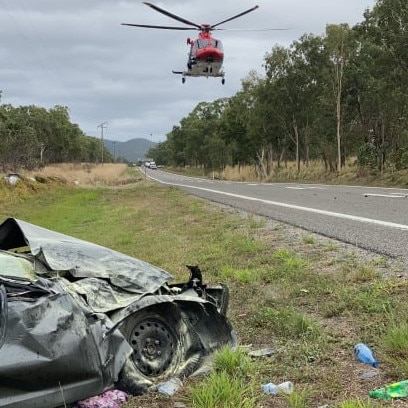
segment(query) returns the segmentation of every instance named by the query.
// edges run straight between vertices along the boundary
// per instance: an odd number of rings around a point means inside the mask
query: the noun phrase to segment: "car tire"
[[[133,349],[132,354],[122,370],[119,381],[119,386],[124,390],[134,395],[142,393],[153,385],[173,377],[183,378],[194,372],[200,363],[203,352],[201,342],[195,332],[182,316],[181,310],[173,303],[163,303],[140,310],[125,319],[120,329],[126,339]]]

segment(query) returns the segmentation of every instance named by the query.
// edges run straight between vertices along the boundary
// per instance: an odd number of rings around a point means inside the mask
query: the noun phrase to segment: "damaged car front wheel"
[[[122,375],[122,383],[127,390],[135,393],[135,386],[139,391],[141,382],[147,387],[157,382],[174,376],[179,377],[184,377],[194,372],[201,360],[202,348],[191,327],[183,318],[180,310],[176,304],[164,303],[149,307],[131,315],[123,322],[120,330],[133,349],[130,359],[132,367],[127,364]]]

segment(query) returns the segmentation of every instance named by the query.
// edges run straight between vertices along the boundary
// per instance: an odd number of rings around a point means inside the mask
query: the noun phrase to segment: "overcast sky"
[[[185,70],[188,51],[185,38],[197,36],[198,31],[173,31],[126,27],[122,23],[184,26],[135,0],[0,0],[0,88],[3,92],[1,103],[15,106],[34,105],[49,109],[56,105],[68,106],[73,121],[88,135],[101,137],[101,126],[104,122],[104,138],[124,142],[134,138],[144,138],[157,142],[166,140],[166,134],[201,101],[212,101],[219,98],[233,96],[241,87],[241,81],[252,69],[263,75],[263,57],[276,45],[288,46],[305,33],[323,34],[327,24],[347,23],[351,26],[363,20],[364,10],[373,8],[376,0],[201,0],[171,0],[150,2],[197,24],[206,23],[215,24],[259,4],[258,10],[219,27],[226,29],[291,28],[283,31],[214,31],[213,36],[222,41],[225,54],[224,66],[226,83],[222,86],[220,78],[188,78],[183,85],[180,76],[172,74],[171,70]]]

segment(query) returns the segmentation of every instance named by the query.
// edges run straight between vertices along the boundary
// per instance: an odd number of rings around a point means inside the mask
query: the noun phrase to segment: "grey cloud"
[[[242,80],[252,68],[261,73],[264,55],[276,44],[287,46],[306,32],[322,34],[327,23],[348,23],[352,25],[361,20],[365,8],[374,6],[374,0],[311,0],[307,2],[298,0],[277,1],[273,0],[243,0],[238,3],[232,0],[183,1],[179,0],[151,1],[157,5],[196,23],[216,23],[259,4],[259,9],[241,18],[225,24],[223,28],[252,28],[293,27],[286,31],[251,32],[239,31],[216,31],[213,36],[223,41],[225,53],[226,85],[222,86],[219,79],[189,78],[183,86],[180,77],[172,74],[171,69],[180,70],[185,68],[188,50],[185,38],[197,36],[197,31],[182,32],[123,27],[122,22],[148,24],[181,25],[145,6],[141,1],[84,0],[1,0],[0,5],[0,35],[3,41],[0,47],[0,88],[3,92],[2,103],[11,103],[16,106],[34,104],[50,108],[57,104],[69,107],[72,121],[78,124],[86,134],[98,135],[97,125],[108,120],[108,136],[121,142],[134,137],[149,137],[150,133],[155,141],[165,140],[165,135],[201,101],[210,101],[235,94],[240,88]]]

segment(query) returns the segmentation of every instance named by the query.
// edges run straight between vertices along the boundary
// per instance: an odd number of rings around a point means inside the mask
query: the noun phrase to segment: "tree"
[[[378,167],[382,172],[388,163],[397,168],[401,165],[400,160],[408,146],[406,127],[406,117],[408,98],[408,83],[407,79],[408,53],[405,45],[408,39],[408,34],[406,28],[408,24],[408,5],[405,1],[393,0],[382,0],[377,2],[372,11],[366,11],[364,21],[354,27],[360,42],[360,46],[356,62],[358,73],[358,114],[366,136],[362,143],[372,143],[376,149],[378,160]]]
[[[347,24],[339,25],[327,25],[326,30],[325,46],[328,57],[328,61],[327,70],[335,104],[336,120],[337,159],[337,172],[341,172],[343,162],[342,155],[342,112],[343,92],[346,70],[350,62],[354,55],[355,48],[353,41],[352,32]]]

